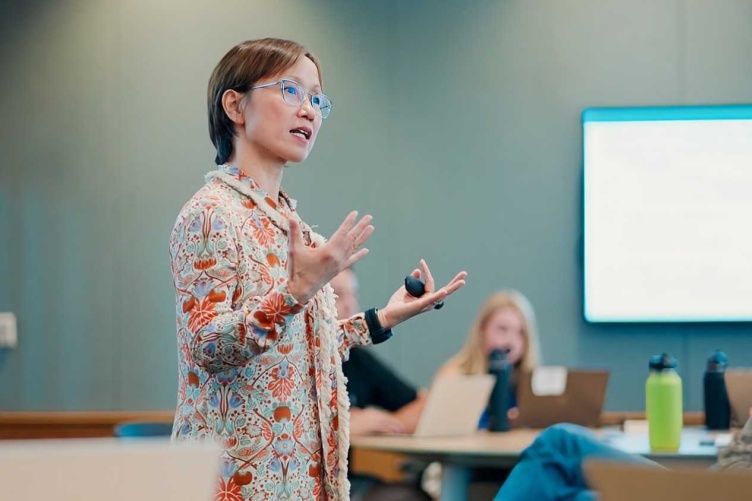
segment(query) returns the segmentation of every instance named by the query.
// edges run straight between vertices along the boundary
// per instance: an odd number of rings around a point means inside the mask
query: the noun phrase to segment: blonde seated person
[[[450,376],[484,374],[488,373],[488,358],[491,351],[498,349],[508,351],[508,359],[514,366],[512,381],[513,386],[508,413],[512,426],[518,414],[515,395],[515,388],[522,372],[530,371],[540,363],[540,351],[535,313],[530,301],[519,291],[510,289],[495,292],[485,301],[471,326],[465,343],[459,352],[445,363],[437,372],[434,379]],[[508,471],[490,468],[480,468],[473,471],[470,482],[488,482],[498,489],[498,484],[505,478]],[[423,488],[435,497],[439,496],[441,469],[439,463],[432,463],[424,473]],[[488,413],[486,410],[479,419],[478,429],[488,429]],[[478,483],[476,487],[483,487]]]
[[[536,320],[532,305],[523,294],[515,290],[503,290],[493,294],[486,300],[472,324],[465,343],[460,352],[447,361],[438,371],[435,378],[459,375],[487,374],[488,370],[488,355],[495,349],[508,350],[508,359],[514,366],[512,380],[514,386],[519,379],[521,372],[530,371],[540,363],[540,353]],[[518,414],[513,389],[508,411],[511,422]],[[479,423],[479,429],[486,429],[488,425],[487,411],[483,413]]]

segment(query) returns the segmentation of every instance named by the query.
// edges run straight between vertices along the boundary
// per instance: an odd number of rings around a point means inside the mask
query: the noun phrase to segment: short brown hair
[[[228,51],[214,69],[209,80],[208,91],[208,113],[210,138],[217,151],[215,162],[219,166],[229,161],[233,151],[232,139],[235,134],[233,123],[225,112],[222,103],[222,95],[230,89],[240,93],[246,93],[261,79],[279,74],[294,65],[301,55],[309,58],[316,66],[321,81],[321,71],[317,59],[301,45],[293,41],[270,38],[242,42]]]

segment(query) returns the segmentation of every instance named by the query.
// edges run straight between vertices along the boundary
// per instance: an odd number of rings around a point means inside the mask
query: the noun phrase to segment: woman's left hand
[[[435,282],[425,261],[421,259],[420,264],[421,269],[417,269],[412,272],[413,277],[425,280],[425,293],[422,297],[417,298],[409,294],[403,285],[393,294],[386,306],[378,311],[379,321],[384,329],[389,329],[416,315],[433,309],[435,304],[445,299],[450,295],[464,286],[467,273],[463,271],[459,273],[445,286],[437,290],[435,288]]]

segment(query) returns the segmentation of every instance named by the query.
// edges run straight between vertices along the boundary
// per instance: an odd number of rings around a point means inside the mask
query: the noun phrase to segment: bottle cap
[[[710,355],[707,361],[707,370],[713,372],[720,372],[724,370],[727,366],[727,357],[725,353],[719,350],[717,350]]]
[[[652,370],[660,371],[670,369],[676,369],[678,364],[676,359],[667,354],[668,353],[663,353],[660,355],[656,355],[650,358],[649,367]]]
[[[494,370],[500,368],[503,364],[507,362],[510,349],[504,349],[494,349],[489,353],[488,358],[489,369]]]
[[[489,359],[505,359],[507,358],[510,351],[510,349],[506,348],[501,349],[497,348],[490,351],[489,355]]]

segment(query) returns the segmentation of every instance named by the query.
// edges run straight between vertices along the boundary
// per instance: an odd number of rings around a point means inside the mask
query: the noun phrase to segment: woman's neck
[[[283,172],[285,162],[279,159],[274,159],[260,154],[250,149],[241,147],[235,150],[228,163],[236,167],[255,182],[274,202],[278,202],[278,200]]]

